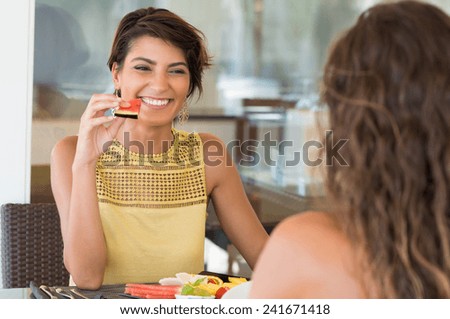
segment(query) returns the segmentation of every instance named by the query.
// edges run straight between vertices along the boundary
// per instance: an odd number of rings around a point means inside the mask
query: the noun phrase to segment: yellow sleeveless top
[[[137,282],[155,282],[164,277],[172,277],[179,272],[198,273],[204,269],[204,246],[207,199],[202,143],[198,133],[189,133],[173,129],[174,142],[167,152],[160,154],[141,154],[129,151],[116,139],[97,162],[96,173],[97,192],[101,217],[107,248],[107,263],[103,284],[111,284]]]

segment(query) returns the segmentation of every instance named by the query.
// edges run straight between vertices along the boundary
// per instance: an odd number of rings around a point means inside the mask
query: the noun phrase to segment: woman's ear
[[[118,62],[114,62],[112,66],[111,71],[112,79],[114,83],[114,87],[116,88],[120,88],[120,75],[119,77],[120,72],[119,67],[117,63]]]

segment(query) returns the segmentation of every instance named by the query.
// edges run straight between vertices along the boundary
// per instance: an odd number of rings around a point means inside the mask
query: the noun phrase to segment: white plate
[[[222,297],[221,299],[247,299],[249,294],[252,283],[251,281],[247,281],[236,286],[227,291]]]

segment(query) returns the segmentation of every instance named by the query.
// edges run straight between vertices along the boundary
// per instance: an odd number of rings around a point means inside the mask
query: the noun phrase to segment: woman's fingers
[[[108,94],[96,94],[92,96],[92,97],[83,115],[88,118],[98,117],[98,115],[103,113],[109,109],[119,107],[119,100],[116,96]]]
[[[114,121],[115,117],[113,116],[100,116],[102,117],[97,117],[92,119],[90,122],[92,126],[99,126],[105,124],[109,122]]]
[[[123,100],[120,100],[119,103],[120,107],[123,108],[127,108],[131,107],[131,103],[127,101]]]

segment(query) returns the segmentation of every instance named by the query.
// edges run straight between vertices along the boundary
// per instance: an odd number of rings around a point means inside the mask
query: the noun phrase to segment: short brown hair
[[[202,81],[203,71],[210,66],[210,59],[206,47],[204,34],[199,30],[175,14],[165,9],[159,9],[150,7],[136,10],[125,15],[120,22],[117,28],[113,42],[109,59],[107,63],[111,71],[114,63],[118,64],[119,70],[123,65],[124,61],[135,39],[145,35],[161,39],[181,49],[184,53],[188,66],[190,74],[190,84],[188,93],[188,97],[192,95],[197,89],[199,94],[203,92]]]

